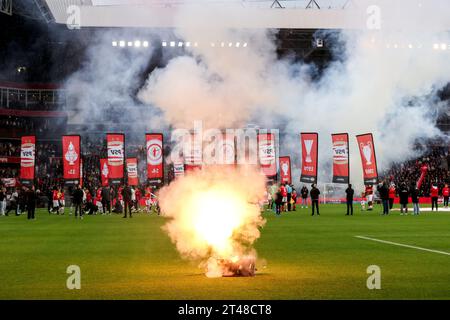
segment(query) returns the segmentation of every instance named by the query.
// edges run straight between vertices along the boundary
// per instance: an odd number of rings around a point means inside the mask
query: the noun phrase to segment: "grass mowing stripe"
[[[362,236],[355,236],[356,238],[374,241],[378,242],[383,243],[404,247],[411,248],[424,251],[430,252],[447,255],[450,255],[450,253],[447,252],[430,249],[420,247],[409,245],[399,243],[388,241],[378,239]]]

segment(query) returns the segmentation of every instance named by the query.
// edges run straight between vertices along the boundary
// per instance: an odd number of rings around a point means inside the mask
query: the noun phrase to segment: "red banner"
[[[62,155],[63,161],[63,176],[67,183],[79,183],[80,178],[81,174],[80,166],[81,162],[81,153],[80,149],[81,145],[81,139],[79,135],[62,136],[62,143],[63,151]]]
[[[334,183],[349,184],[349,138],[347,133],[342,134],[332,134],[332,140],[333,162],[333,178],[332,182]]]
[[[275,141],[275,137],[273,133],[260,133],[257,135],[258,149],[258,155],[260,167],[262,172],[265,176],[270,177],[276,176],[277,172],[276,155]]]
[[[299,181],[307,183],[316,183],[317,179],[318,151],[318,133],[301,133],[302,157],[302,162],[301,177]]]
[[[15,187],[19,185],[18,180],[17,182],[16,178],[1,178],[1,182],[4,187]]]
[[[108,160],[103,158],[104,159],[100,159],[100,164],[101,182],[102,186],[108,186],[109,184],[108,177],[109,179],[109,171]]]
[[[147,177],[151,183],[162,183],[164,176],[163,149],[163,135],[159,133],[154,134],[146,134],[146,142],[147,164]]]
[[[370,134],[365,134],[356,136],[361,157],[362,165],[363,170],[364,184],[368,185],[372,185],[377,183],[378,178],[376,158],[374,145],[373,138],[372,134],[368,133]]]
[[[0,163],[9,163],[20,164],[21,162],[21,158],[19,157],[0,157]]]
[[[128,185],[132,186],[136,186],[139,184],[138,173],[137,162],[137,158],[128,158],[127,160],[126,158],[127,173],[128,181]]]
[[[21,156],[20,165],[21,163],[20,172],[20,179],[25,183],[33,181],[35,177],[35,160],[36,140],[36,136],[23,136],[21,139]]]
[[[279,158],[280,174],[280,182],[282,183],[286,183],[290,184],[292,183],[291,172],[291,164],[290,157],[288,156],[284,156]]]
[[[125,138],[124,134],[107,134],[107,151],[108,157],[109,175],[109,179],[110,183],[115,184],[120,184],[124,176],[124,156],[125,142]]]

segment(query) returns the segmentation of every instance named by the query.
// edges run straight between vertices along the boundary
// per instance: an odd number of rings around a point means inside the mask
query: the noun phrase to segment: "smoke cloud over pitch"
[[[177,127],[192,127],[194,120],[203,120],[207,127],[229,128],[244,125],[249,122],[260,124],[264,127],[282,128],[285,134],[281,143],[281,153],[294,156],[294,164],[299,163],[300,147],[298,134],[302,131],[319,132],[319,182],[331,181],[331,133],[348,132],[351,138],[351,180],[357,184],[362,183],[362,173],[355,135],[370,132],[374,134],[379,169],[383,169],[393,162],[402,161],[418,155],[413,151],[413,144],[419,140],[440,136],[440,131],[434,126],[441,105],[435,93],[450,81],[450,69],[447,52],[433,50],[433,42],[450,42],[449,36],[416,30],[410,32],[392,28],[392,24],[390,30],[344,31],[325,34],[320,36],[335,38],[334,58],[317,80],[315,66],[277,57],[273,31],[260,29],[232,30],[218,26],[200,30],[185,28],[177,29],[177,35],[186,41],[198,41],[199,46],[186,48],[185,54],[171,59],[166,67],[153,72],[139,94],[140,99],[161,109],[167,122]],[[247,47],[234,47],[236,41],[249,43]],[[190,15],[189,9],[179,15]],[[228,47],[228,42],[233,42],[233,47]]]

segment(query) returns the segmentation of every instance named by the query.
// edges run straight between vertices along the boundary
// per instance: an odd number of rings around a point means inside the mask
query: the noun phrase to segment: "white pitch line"
[[[388,241],[372,238],[367,237],[363,236],[354,236],[357,238],[374,241],[398,246],[410,248],[419,250],[431,252],[440,254],[449,255],[450,257],[450,253],[448,252],[441,251],[424,248],[420,247],[403,244],[394,242]]]

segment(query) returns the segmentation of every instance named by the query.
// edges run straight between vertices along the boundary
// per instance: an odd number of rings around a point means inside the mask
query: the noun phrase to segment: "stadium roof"
[[[285,28],[308,29],[365,29],[370,15],[374,14],[373,5],[379,6],[384,28],[392,28],[417,29],[450,30],[450,22],[447,11],[442,9],[447,5],[448,0],[338,0],[178,0],[35,0],[44,16],[50,11],[53,21],[62,24],[68,23],[70,14],[75,6],[80,13],[80,23],[82,27],[146,27],[158,28],[177,27],[206,27],[219,24],[223,26],[235,28]],[[189,15],[179,15],[183,10],[189,10]]]

